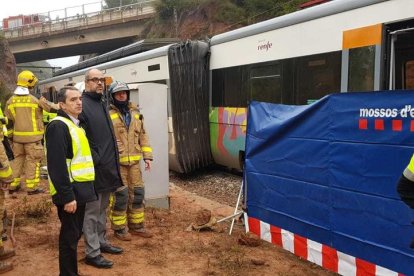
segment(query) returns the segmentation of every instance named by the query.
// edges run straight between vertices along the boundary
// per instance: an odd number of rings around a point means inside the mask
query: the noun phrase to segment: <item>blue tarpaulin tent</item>
[[[251,103],[248,112],[245,173],[247,188],[247,204],[250,228],[264,239],[280,245],[298,255],[341,274],[357,274],[363,271],[378,274],[382,272],[392,274],[396,272],[414,276],[414,251],[408,247],[414,235],[412,210],[401,201],[396,191],[396,184],[414,152],[414,92],[395,92],[347,93],[330,95],[310,105],[302,106],[292,106],[255,102]]]

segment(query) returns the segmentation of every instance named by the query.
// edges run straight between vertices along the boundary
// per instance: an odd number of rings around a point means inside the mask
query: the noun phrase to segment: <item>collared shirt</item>
[[[79,122],[81,122],[76,118],[68,114],[67,114],[69,117],[73,122],[76,126],[79,126]]]
[[[14,94],[17,95],[29,95],[30,93],[29,89],[25,87],[17,86],[15,90],[14,89]]]

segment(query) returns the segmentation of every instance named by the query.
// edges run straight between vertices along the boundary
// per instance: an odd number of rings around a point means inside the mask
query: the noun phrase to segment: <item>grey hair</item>
[[[72,86],[65,86],[61,88],[57,94],[57,101],[65,103],[67,96],[67,91],[71,90],[72,91],[79,91],[76,87]]]

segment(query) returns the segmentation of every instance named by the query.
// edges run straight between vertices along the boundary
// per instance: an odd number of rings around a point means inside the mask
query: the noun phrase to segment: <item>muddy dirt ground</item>
[[[238,244],[238,238],[244,230],[242,223],[237,223],[231,236],[229,234],[230,221],[214,225],[212,230],[199,232],[186,230],[196,219],[197,213],[203,209],[209,209],[218,220],[233,213],[242,177],[213,169],[184,177],[170,173],[170,210],[146,208],[146,226],[155,236],[149,240],[135,236],[131,242],[120,241],[115,238],[108,225],[108,236],[111,243],[122,247],[126,251],[121,255],[113,255],[105,254],[105,257],[113,261],[114,265],[112,269],[99,269],[86,265],[84,261],[84,244],[81,238],[78,250],[79,267],[81,275],[334,275],[313,264],[303,260],[284,250],[266,242],[262,242],[256,248]],[[29,196],[22,190],[15,196],[7,196],[6,202],[10,218],[12,213],[16,213],[14,235],[17,241],[16,248],[16,256],[9,260],[14,264],[14,270],[3,275],[58,275],[58,235],[60,226],[55,209],[48,194]],[[5,247],[12,247],[11,242],[9,238],[5,243]],[[41,186],[47,188],[46,180],[42,180]]]

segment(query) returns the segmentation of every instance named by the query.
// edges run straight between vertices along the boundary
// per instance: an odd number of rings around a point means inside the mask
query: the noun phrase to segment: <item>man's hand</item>
[[[145,171],[150,171],[151,169],[152,160],[145,159],[144,161],[145,163]]]
[[[74,200],[64,205],[64,211],[68,212],[69,213],[75,213],[77,208],[77,204],[76,200]]]

